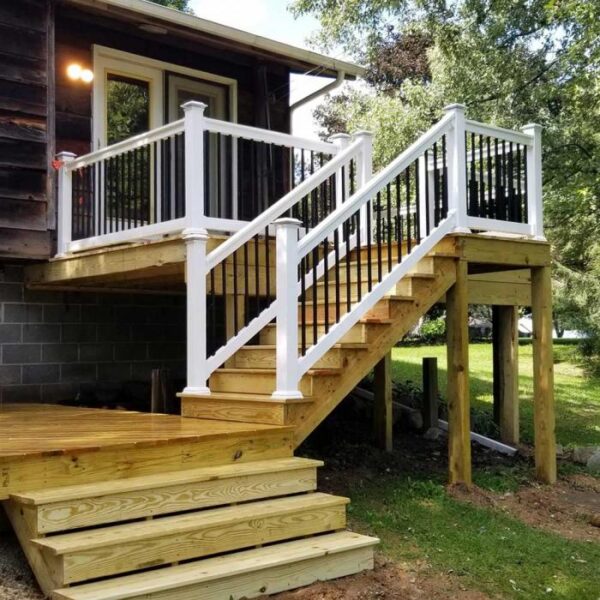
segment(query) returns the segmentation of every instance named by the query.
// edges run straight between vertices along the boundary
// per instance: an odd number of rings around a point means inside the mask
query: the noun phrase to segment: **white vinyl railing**
[[[337,144],[211,119],[204,116],[205,105],[198,102],[187,102],[183,119],[80,157],[65,152],[58,155],[60,167],[58,185],[58,254],[178,233],[187,228],[202,228],[227,233],[236,231],[313,173],[315,164],[324,164],[340,150]]]

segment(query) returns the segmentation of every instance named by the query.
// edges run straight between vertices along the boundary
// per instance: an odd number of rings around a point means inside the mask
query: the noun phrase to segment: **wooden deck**
[[[0,499],[6,498],[9,493],[40,488],[49,485],[55,486],[103,480],[108,475],[119,478],[164,471],[166,467],[175,470],[239,461],[288,456],[292,455],[290,428],[258,424],[249,424],[124,411],[64,407],[54,405],[0,405]]]

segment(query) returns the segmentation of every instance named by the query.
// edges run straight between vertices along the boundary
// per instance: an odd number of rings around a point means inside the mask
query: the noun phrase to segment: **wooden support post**
[[[500,438],[503,443],[514,445],[519,443],[519,408],[518,385],[518,308],[514,306],[493,306],[493,320],[494,324],[493,333],[494,377],[494,418],[500,429]]]
[[[552,318],[552,303],[551,276],[550,267],[537,267],[532,269],[532,307],[533,329],[533,371],[534,393],[534,426],[536,475],[538,479],[546,483],[554,483],[557,476],[554,401],[553,351],[552,336],[553,325]]]
[[[438,388],[438,371],[437,358],[433,357],[424,357],[422,361],[423,404],[423,431],[427,431],[430,429],[439,427],[439,414],[438,399],[439,395]]]
[[[388,452],[393,452],[393,429],[392,394],[391,361],[391,351],[385,355],[383,359],[376,364],[374,371],[374,430],[375,436],[378,446]]]
[[[469,344],[468,327],[468,318],[467,261],[459,260],[456,267],[456,281],[447,294],[447,386],[449,433],[449,479],[451,484],[461,483],[470,486],[472,482],[470,430],[470,411],[468,349]]]

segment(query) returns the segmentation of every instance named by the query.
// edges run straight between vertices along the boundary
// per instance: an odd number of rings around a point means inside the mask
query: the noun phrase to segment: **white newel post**
[[[448,153],[448,209],[456,211],[456,226],[453,231],[464,233],[470,233],[467,223],[467,194],[466,161],[465,122],[465,106],[460,104],[453,104],[444,108],[445,112],[453,115],[453,126],[448,135],[447,149]]]
[[[280,399],[303,398],[298,388],[298,286],[298,237],[301,224],[299,220],[291,218],[282,218],[274,222],[276,233],[276,303],[277,309],[276,328],[276,388],[272,396]]]
[[[208,375],[206,368],[207,353],[206,276],[206,246],[209,235],[203,228],[189,228],[184,230],[183,236],[186,246],[186,276],[187,298],[187,385],[183,393],[202,395],[209,395],[210,391],[207,385]]]
[[[58,173],[58,207],[57,230],[57,253],[59,256],[65,254],[72,237],[72,171],[66,167],[70,163],[76,158],[76,154],[69,152],[61,152],[56,155],[57,160],[61,163]]]
[[[367,184],[373,176],[373,133],[363,130],[354,133],[353,138],[362,142],[361,150],[358,160],[359,161],[358,168],[357,191]],[[360,224],[361,240],[363,245],[367,245],[367,228],[368,224],[367,217],[367,210],[369,210],[370,203],[364,203],[360,209]]]
[[[522,132],[532,137],[532,144],[527,146],[527,173],[528,179],[527,184],[528,206],[528,223],[531,229],[531,235],[536,239],[545,240],[543,224],[542,174],[542,127],[537,124],[529,124],[522,128]]]
[[[205,186],[204,177],[204,141],[205,119],[204,112],[207,107],[205,103],[194,101],[188,101],[181,106],[184,111],[185,121],[184,129],[185,135],[185,216],[188,227],[201,227],[203,223],[204,213]]]

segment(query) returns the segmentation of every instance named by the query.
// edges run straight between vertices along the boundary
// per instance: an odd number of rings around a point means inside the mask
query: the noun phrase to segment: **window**
[[[107,128],[107,143],[110,145],[144,132],[150,130],[150,84],[146,81],[127,77],[108,72],[106,86],[106,102],[107,112],[106,116]]]

